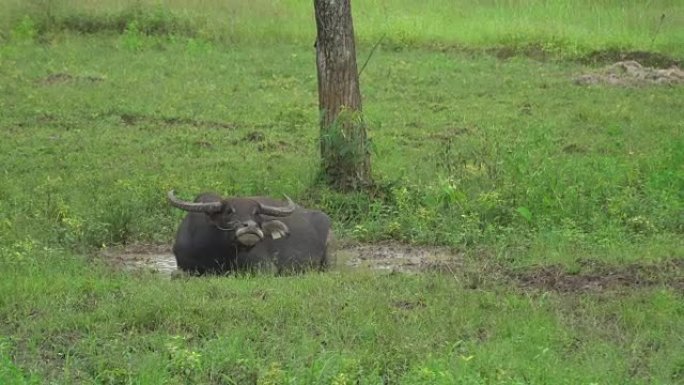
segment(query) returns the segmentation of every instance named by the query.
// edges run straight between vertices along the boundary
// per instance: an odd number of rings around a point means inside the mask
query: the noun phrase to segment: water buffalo
[[[296,272],[308,269],[324,269],[329,263],[328,250],[332,235],[330,218],[321,211],[305,209],[297,205],[288,197],[286,202],[263,197],[227,198],[211,193],[200,194],[193,202],[184,201],[176,197],[172,189],[167,195],[170,205],[188,212],[179,227],[173,248],[178,267],[184,271],[200,274],[210,273],[221,274],[237,271],[274,270],[278,273]]]

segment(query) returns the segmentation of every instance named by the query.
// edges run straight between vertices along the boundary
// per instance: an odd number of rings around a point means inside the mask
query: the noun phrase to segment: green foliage
[[[35,384],[39,384],[40,382],[37,377],[28,376],[19,368],[12,361],[10,354],[11,349],[10,341],[0,335],[0,382],[4,384],[28,385]]]
[[[4,296],[0,313],[4,329],[23,345],[13,347],[15,362],[6,360],[9,345],[4,344],[4,378],[31,383],[71,383],[82,381],[113,384],[128,383],[352,384],[399,383],[541,383],[550,379],[562,384],[599,382],[622,383],[666,382],[678,376],[682,326],[677,320],[682,310],[681,295],[665,290],[624,293],[614,297],[552,293],[514,293],[509,288],[493,286],[486,290],[468,290],[465,282],[446,275],[384,276],[369,273],[310,275],[287,279],[259,276],[246,278],[168,279],[146,274],[132,276],[111,272],[84,262],[52,255],[52,263],[21,270],[32,275],[11,274],[2,284]],[[64,357],[64,360],[41,361],[41,357]],[[29,367],[34,377],[23,375]]]
[[[326,182],[342,190],[351,190],[362,189],[367,185],[371,184],[368,165],[370,161],[372,143],[367,136],[367,126],[359,112],[342,109],[333,123],[323,129],[321,133],[320,143],[322,156],[321,178],[327,179]]]
[[[370,194],[337,194],[313,185],[317,173],[319,134],[316,118],[315,77],[310,70],[312,52],[284,46],[266,51],[245,47],[224,51],[201,39],[163,39],[145,35],[135,22],[116,39],[74,39],[56,48],[36,49],[35,45],[15,45],[6,51],[2,68],[6,86],[0,106],[17,105],[2,116],[4,167],[16,183],[0,186],[1,222],[10,245],[29,237],[76,249],[170,238],[180,214],[167,207],[164,196],[171,187],[190,196],[204,190],[241,195],[286,193],[308,205],[321,207],[331,214],[340,233],[364,240],[396,239],[414,243],[460,246],[527,243],[526,238],[556,234],[571,244],[601,245],[640,244],[644,238],[678,236],[682,230],[682,143],[677,88],[589,88],[580,90],[569,80],[585,66],[517,60],[499,61],[486,55],[473,59],[459,53],[383,52],[365,73],[366,119],[372,123],[373,167],[379,183]],[[370,143],[341,152],[356,160],[358,147],[368,149]]]
[[[90,7],[86,4],[51,0],[34,0],[25,2],[19,6],[12,7],[13,4],[6,5],[11,12],[6,16],[11,17],[20,16],[17,28],[26,28],[26,19],[31,20],[31,26],[36,34],[51,35],[65,30],[86,34],[106,32],[123,33],[133,23],[137,25],[141,33],[147,35],[163,36],[180,35],[192,38],[197,32],[197,26],[178,12],[174,12],[160,3],[150,4],[143,2],[133,2],[112,12],[111,7],[117,7],[117,3],[102,7]],[[98,9],[110,12],[97,12]]]
[[[430,0],[417,6],[415,2],[407,0],[392,1],[372,0],[354,7],[355,30],[362,46],[373,44],[383,37],[385,47],[392,49],[429,46],[438,49],[457,47],[479,50],[484,47],[498,49],[506,56],[519,54],[546,57],[574,58],[605,49],[656,51],[682,58],[684,52],[680,43],[684,37],[680,26],[683,22],[682,3],[665,0],[644,2],[612,0],[599,2],[584,0],[575,2],[538,0],[526,1],[472,1]],[[0,29],[0,37],[19,24],[27,14],[36,24],[37,30],[48,38],[65,30],[81,33],[113,32],[121,33],[134,21],[145,35],[200,38],[210,41],[230,44],[259,42],[309,44],[316,27],[310,17],[313,8],[310,3],[294,1],[267,2],[234,1],[228,4],[221,0],[204,1],[200,11],[192,1],[161,2],[157,0],[136,0],[98,1],[97,6],[87,1],[32,0],[28,1],[0,0],[0,8],[7,11],[0,15],[0,23],[6,30]]]
[[[321,134],[321,141],[324,146],[336,148],[335,153],[339,155],[337,161],[352,168],[357,163],[366,156],[370,154],[370,143],[367,141],[363,142],[359,142],[360,138],[355,135],[350,135],[349,131],[356,131],[360,129],[365,129],[365,124],[360,113],[343,110],[339,114],[334,123],[328,127],[326,131]]]
[[[127,49],[133,51],[138,51],[142,50],[143,46],[143,36],[138,25],[137,21],[131,21],[126,27],[121,37],[123,46]]]
[[[113,2],[18,2],[4,1],[0,71],[0,176],[0,249],[0,383],[203,384],[309,384],[676,383],[682,381],[682,299],[676,285],[577,294],[523,288],[499,278],[493,266],[516,268],[559,263],[572,274],[595,262],[657,261],[681,256],[684,227],[684,115],[682,87],[579,87],[570,79],[593,68],[576,62],[538,61],[499,53],[505,60],[472,52],[493,47],[570,58],[604,47],[641,48],[651,43],[652,15],[668,12],[653,46],[662,53],[681,57],[681,33],[676,28],[678,4],[654,1],[646,12],[639,2],[523,2],[471,2],[460,4],[370,1],[354,7],[361,44],[388,35],[363,74],[364,119],[372,125],[373,168],[378,182],[372,191],[343,194],[316,185],[319,138],[310,2],[211,3],[201,14],[185,3]],[[206,189],[229,195],[290,195],[300,204],[320,208],[331,214],[339,239],[357,241],[396,241],[453,246],[463,254],[463,264],[447,274],[406,275],[340,271],[281,278],[266,276],[168,279],[143,272],[119,271],[91,258],[103,246],[143,243],[168,244],[183,213],[169,208],[164,196],[172,188],[187,198]],[[446,49],[456,44],[472,48],[466,52]]]
[[[29,15],[25,15],[12,31],[11,36],[14,41],[31,41],[35,40],[38,35],[38,31],[34,22]]]
[[[173,375],[187,378],[191,378],[193,374],[199,372],[201,369],[201,354],[197,352],[184,347],[185,343],[184,338],[175,335],[166,346],[170,357],[170,365],[169,369]]]

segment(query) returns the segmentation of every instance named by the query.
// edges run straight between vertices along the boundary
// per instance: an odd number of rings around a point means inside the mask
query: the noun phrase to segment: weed
[[[175,375],[183,377],[189,377],[200,370],[201,370],[201,354],[195,351],[185,348],[186,340],[180,336],[174,336],[166,345],[170,358],[170,371]]]
[[[35,22],[31,18],[30,16],[26,15],[21,20],[12,31],[11,36],[13,40],[18,42],[25,41],[34,41],[38,35],[38,33]]]
[[[326,178],[329,184],[345,190],[357,190],[366,188],[373,183],[368,175],[370,171],[371,141],[367,132],[368,128],[360,112],[342,109],[338,114],[333,123],[322,129],[320,142],[322,158],[321,178]]]
[[[286,372],[281,368],[280,364],[276,363],[271,363],[265,372],[258,378],[257,385],[274,385],[285,384],[289,382],[287,376]]]
[[[123,46],[127,49],[131,51],[136,52],[142,50],[143,46],[142,34],[138,25],[138,22],[134,20],[128,23],[121,37]]]
[[[27,385],[38,384],[40,383],[39,379],[34,376],[28,375],[15,365],[10,354],[11,344],[9,339],[2,337],[0,340],[0,381],[3,383],[21,385]]]

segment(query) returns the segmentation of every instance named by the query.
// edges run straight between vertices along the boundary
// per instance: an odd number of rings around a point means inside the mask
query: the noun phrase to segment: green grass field
[[[357,39],[363,43],[372,43],[384,36],[386,44],[398,47],[503,47],[517,51],[544,50],[555,55],[570,57],[586,54],[595,50],[643,50],[683,56],[684,16],[680,2],[675,0],[638,1],[604,0],[580,0],[571,2],[564,0],[484,0],[472,1],[432,0],[417,2],[406,0],[367,0],[353,6]],[[28,14],[42,32],[49,32],[60,29],[70,29],[83,32],[106,31],[120,32],[133,19],[145,30],[165,34],[169,32],[229,44],[270,44],[286,42],[313,43],[315,24],[311,2],[289,0],[271,1],[235,1],[205,0],[198,2],[183,0],[106,0],[2,0],[1,4],[7,11],[0,15],[5,35],[10,35],[9,27],[15,25]]]
[[[595,70],[630,52],[654,65],[684,60],[684,5],[676,1],[494,1],[452,2],[367,1],[353,3],[360,64],[367,58],[374,43],[383,38],[361,76],[364,110],[374,147],[373,170],[379,187],[374,195],[337,193],[317,184],[318,138],[313,6],[310,2],[128,1],[0,1],[0,86],[0,384],[679,384],[684,375],[684,86],[577,86],[572,78]],[[183,214],[167,206],[164,193],[173,187],[186,199],[204,189],[229,195],[289,195],[300,203],[328,211],[343,242],[390,242],[450,246],[463,260],[446,272],[391,274],[349,269],[291,277],[256,276],[170,279],[143,271],[121,271],[96,256],[102,248],[135,244],[169,244]]]

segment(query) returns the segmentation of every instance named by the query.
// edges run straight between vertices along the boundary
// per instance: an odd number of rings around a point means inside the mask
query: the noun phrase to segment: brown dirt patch
[[[336,259],[333,263],[333,269],[345,271],[366,270],[390,273],[401,273],[442,272],[464,282],[465,287],[473,289],[508,283],[525,291],[550,291],[564,293],[576,293],[630,290],[660,286],[670,287],[684,295],[684,258],[649,263],[609,264],[594,260],[579,261],[579,269],[570,270],[567,266],[553,265],[512,269],[485,256],[476,262],[468,262],[463,255],[448,247],[407,245],[394,242],[376,244],[346,244],[338,246],[335,253]],[[97,257],[113,268],[128,271],[152,271],[167,276],[178,275],[175,259],[169,245],[130,245],[103,250]]]
[[[336,249],[335,254],[334,268],[341,270],[366,269],[376,271],[413,273],[429,270],[439,270],[448,271],[456,269],[463,263],[463,257],[446,247],[423,247],[406,245],[395,243],[384,243],[382,244],[341,245]],[[129,271],[142,270],[154,271],[164,275],[172,275],[178,269],[169,245],[152,245],[138,244],[107,249],[100,252],[98,256],[107,264],[115,268]]]
[[[681,67],[683,61],[660,53],[643,51],[631,51],[609,50],[598,50],[590,53],[579,60],[581,63],[594,65],[603,64],[609,64],[621,61],[636,61],[646,66],[661,68],[668,68],[674,66]]]
[[[542,44],[529,44],[522,46],[499,46],[485,49],[484,52],[501,60],[506,60],[518,56],[528,57],[529,58],[540,61],[545,61],[554,58],[555,54],[546,50]]]
[[[664,69],[642,66],[639,62],[632,60],[620,61],[605,67],[593,73],[585,74],[579,76],[574,79],[575,83],[581,85],[592,85],[635,86],[662,85],[669,85],[684,84],[684,71],[675,65]]]
[[[368,269],[378,271],[414,273],[429,270],[450,270],[457,269],[463,265],[463,255],[457,253],[448,247],[428,246],[414,246],[390,242],[378,244],[370,244],[350,245],[339,248],[336,253],[337,257],[337,266],[341,269]]]
[[[186,126],[190,126],[205,129],[228,130],[232,130],[237,128],[236,124],[217,121],[213,121],[193,119],[178,117],[159,117],[127,113],[118,113],[114,112],[113,115],[118,116],[122,124],[126,126],[130,126],[149,125],[163,127]]]
[[[48,86],[80,81],[92,83],[100,82],[105,80],[104,77],[98,76],[75,76],[67,73],[59,72],[50,74],[43,78],[39,80],[39,83]]]
[[[510,277],[523,289],[537,289],[547,291],[566,292],[589,292],[643,288],[664,285],[671,287],[680,293],[684,293],[684,259],[674,259],[656,263],[644,264],[636,263],[621,265],[610,265],[595,261],[585,262],[586,267],[582,268],[580,272],[569,272],[567,268],[557,265],[546,266],[526,269],[522,271],[510,273]]]
[[[178,270],[175,259],[171,251],[171,247],[167,245],[159,245],[137,244],[126,246],[109,248],[102,251],[97,257],[113,268],[131,271],[147,270],[157,272],[164,275],[171,275]]]

